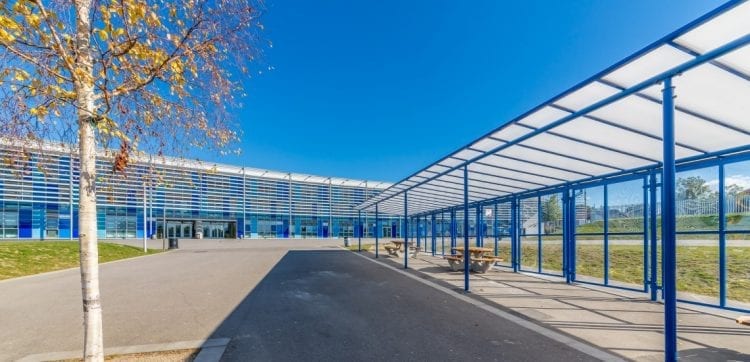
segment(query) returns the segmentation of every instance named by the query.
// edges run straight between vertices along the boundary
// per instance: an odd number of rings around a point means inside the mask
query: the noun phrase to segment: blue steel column
[[[408,198],[406,190],[404,193],[404,269],[408,269],[408,241],[408,230],[409,232],[408,225]]]
[[[725,207],[725,173],[724,164],[720,164],[719,168],[719,247],[719,294],[720,307],[726,307],[727,279],[727,270],[726,239],[726,220],[725,216],[726,212]]]
[[[437,240],[437,236],[436,234],[437,230],[436,221],[436,215],[433,213],[431,216],[431,233],[432,235],[431,240],[432,254],[433,258],[435,256],[435,252]]]
[[[569,256],[570,228],[570,190],[566,188],[563,192],[562,204],[563,218],[563,238],[562,242],[563,264],[562,269],[564,278],[565,276],[566,283],[570,283],[569,268]]]
[[[571,283],[575,281],[576,277],[576,265],[577,261],[576,252],[576,217],[577,217],[575,189],[571,190],[569,202],[570,202],[570,212],[571,218],[570,225],[569,238],[570,236],[568,255],[569,256],[568,263],[569,277]]]
[[[451,255],[455,255],[455,249],[457,246],[457,242],[456,238],[457,228],[456,214],[455,209],[452,209],[450,215],[450,232],[451,236],[450,241],[451,251]]]
[[[649,278],[648,269],[648,262],[649,258],[648,253],[648,217],[646,209],[646,205],[648,205],[648,177],[644,175],[643,180],[643,291],[648,293],[648,283]]]
[[[482,236],[483,222],[481,212],[482,207],[480,203],[476,207],[475,229],[476,237],[476,246],[481,247],[483,246],[483,234]]]
[[[379,215],[379,210],[378,205],[376,202],[375,209],[375,258],[379,258],[379,236],[380,232]]]
[[[537,236],[538,240],[537,241],[538,247],[537,254],[538,272],[541,273],[542,271],[542,232],[544,231],[542,225],[543,222],[542,215],[541,196],[537,196]]]
[[[652,171],[649,177],[649,196],[650,200],[649,207],[649,217],[650,261],[650,294],[652,302],[657,300],[658,279],[657,246],[657,195],[656,172]]]
[[[518,260],[517,256],[518,252],[518,245],[519,241],[518,234],[518,210],[517,199],[514,197],[511,201],[511,228],[510,232],[511,244],[511,264],[514,272],[518,272]]]
[[[445,226],[444,221],[444,212],[445,211],[441,212],[440,235],[441,233],[441,254],[444,255],[445,255],[445,240],[444,233],[445,235],[444,226]]]
[[[609,230],[608,225],[609,216],[608,201],[608,187],[605,183],[603,193],[604,191],[604,198],[603,202],[604,206],[604,223],[603,227],[604,235],[603,239],[604,247],[604,254],[603,277],[604,285],[609,285],[609,239],[608,234]]]
[[[664,261],[663,282],[664,306],[665,361],[677,361],[677,321],[676,298],[676,189],[675,146],[674,111],[674,91],[671,77],[664,80],[663,99],[663,162],[662,179],[663,197],[662,202],[663,206],[662,217],[662,245]]]
[[[361,252],[361,238],[363,230],[363,228],[361,218],[361,210],[359,210],[358,213],[358,252]]]
[[[498,247],[499,235],[499,227],[498,214],[497,216],[498,210],[498,204],[496,203],[494,204],[493,217],[493,224],[494,246],[494,256],[497,257],[499,253]]]
[[[464,233],[464,249],[463,253],[464,257],[464,280],[465,282],[464,289],[467,293],[469,290],[469,267],[470,263],[469,242],[469,216],[468,193],[468,166],[464,165]]]

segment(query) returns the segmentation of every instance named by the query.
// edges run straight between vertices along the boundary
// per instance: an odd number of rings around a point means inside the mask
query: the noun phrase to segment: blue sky
[[[472,1],[462,2],[435,0],[384,1],[346,0],[267,0],[263,20],[266,39],[273,43],[257,64],[261,72],[246,81],[248,97],[237,119],[243,130],[240,156],[202,155],[206,160],[260,168],[352,178],[397,181],[572,86],[714,8],[722,2],[683,0],[654,1],[612,0],[560,1]]]

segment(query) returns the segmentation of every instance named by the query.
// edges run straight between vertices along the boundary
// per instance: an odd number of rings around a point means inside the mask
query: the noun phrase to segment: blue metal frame
[[[677,361],[677,320],[676,297],[676,178],[675,155],[674,103],[674,91],[671,78],[667,78],[664,82],[663,95],[663,149],[664,155],[662,177],[663,198],[662,203],[663,207],[662,220],[662,244],[664,260],[663,284],[664,302],[664,326],[665,348],[665,361]]]
[[[467,293],[469,290],[469,268],[470,264],[469,241],[469,209],[468,194],[469,190],[468,177],[468,166],[464,166],[464,206],[464,249],[463,253],[464,265],[464,289]]]
[[[476,246],[481,247],[483,246],[483,238],[482,231],[483,227],[482,222],[483,224],[482,211],[482,204],[478,203],[476,206],[475,230],[476,238]]]
[[[408,269],[408,252],[409,248],[408,243],[409,238],[408,237],[409,233],[408,224],[408,192],[404,192],[404,269]]]
[[[518,204],[519,200],[514,197],[511,201],[511,261],[512,267],[514,272],[518,272],[520,263],[519,258],[519,250],[520,246],[519,233],[520,229],[519,224],[519,215]]]
[[[431,239],[432,245],[431,243],[432,253],[433,258],[436,254],[435,250],[437,245],[437,234],[436,236],[437,230],[436,219],[436,215],[433,213],[431,216]]]
[[[719,279],[719,302],[721,307],[726,307],[727,281],[727,266],[726,243],[726,216],[725,193],[725,168],[724,164],[719,164],[719,182],[718,186],[719,192],[719,269],[720,272]]]
[[[380,229],[379,216],[379,207],[378,209],[379,204],[376,204],[375,207],[375,258],[379,258],[379,235],[381,231]]]
[[[603,229],[604,233],[603,240],[604,257],[603,270],[603,277],[604,285],[609,285],[609,239],[608,235],[609,229],[608,220],[609,222],[608,188],[608,184],[605,184],[603,188],[604,196],[603,202],[604,206],[604,214],[603,216],[604,220]]]
[[[360,252],[362,251],[361,246],[361,238],[363,229],[362,225],[361,216],[361,210],[358,210],[358,252]]]
[[[652,301],[657,301],[657,292],[659,288],[658,274],[657,243],[657,191],[656,172],[652,171],[649,176],[649,197],[650,201],[649,206],[649,228],[650,250],[650,297]]]
[[[451,213],[450,214],[451,218],[450,223],[451,221],[451,232],[450,230],[451,237],[450,241],[451,251],[451,255],[455,255],[455,249],[457,246],[457,228],[456,211],[455,209],[451,209]]]
[[[499,252],[499,246],[498,248],[499,238],[499,231],[498,208],[498,204],[496,203],[494,204],[493,215],[493,225],[494,247],[494,256],[497,257]]]

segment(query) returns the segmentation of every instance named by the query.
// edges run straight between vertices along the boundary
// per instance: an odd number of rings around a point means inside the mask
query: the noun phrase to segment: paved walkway
[[[504,310],[508,310],[580,339],[629,359],[663,361],[663,307],[660,303],[650,302],[645,294],[585,285],[567,285],[558,278],[550,278],[520,273],[512,273],[503,268],[495,268],[486,274],[472,274],[470,278],[471,295],[478,300]],[[735,324],[734,319],[740,313],[682,304],[678,310],[679,349],[681,360],[695,361],[714,360],[750,360],[750,327],[743,327]],[[464,272],[450,272],[445,260],[422,253],[418,259],[409,259],[409,272],[437,283],[458,290],[463,290]],[[384,257],[382,253],[377,261],[403,270],[403,258]],[[373,260],[374,254],[362,253]]]
[[[206,339],[290,249],[318,249],[339,243],[335,241],[319,240],[279,241],[269,240],[180,240],[180,250],[100,265],[101,289],[104,314],[105,346],[112,347],[153,344]],[[14,360],[27,355],[51,352],[80,350],[83,341],[80,281],[79,269],[72,269],[58,272],[8,280],[0,282],[0,361]]]
[[[230,361],[261,360],[454,360],[461,359],[504,360],[593,360],[591,355],[513,323],[387,268],[366,261],[356,254],[331,246],[341,241],[310,240],[210,241],[185,240],[177,251],[101,265],[106,347],[119,347],[221,338],[226,337],[231,340],[222,359]],[[14,360],[28,355],[81,349],[82,338],[79,275],[76,269],[0,282],[0,361]]]

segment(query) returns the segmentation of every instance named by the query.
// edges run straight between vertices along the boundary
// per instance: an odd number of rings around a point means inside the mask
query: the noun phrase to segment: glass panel
[[[576,279],[579,280],[599,283],[603,283],[604,273],[604,265],[603,261],[604,249],[603,236],[593,235],[576,235]]]
[[[538,236],[521,236],[521,268],[526,271],[538,271]]]
[[[562,194],[543,195],[541,199],[542,225],[541,230],[543,234],[562,234],[562,224],[563,220],[562,215]]]
[[[609,284],[638,289],[642,289],[644,281],[644,243],[643,234],[636,234],[632,235],[610,235],[608,239],[609,247]]]
[[[726,164],[724,173],[725,177],[724,181],[726,230],[750,230],[750,162],[739,162],[741,163]]]
[[[607,185],[608,209],[608,232],[612,233],[629,232],[643,232],[643,225],[644,207],[643,202],[644,182],[642,178],[634,180]]]
[[[677,231],[686,231],[718,230],[718,167],[710,167],[701,169],[678,173],[676,181],[677,191],[677,207],[676,211],[677,217]]]
[[[507,266],[511,266],[511,242],[510,233],[511,211],[511,204],[506,202],[507,203],[501,203],[497,205],[497,217],[498,247],[498,252],[497,256],[503,259],[503,261],[499,263]]]
[[[562,275],[563,247],[562,244],[562,236],[559,235],[542,236],[542,271],[548,273]]]
[[[750,301],[750,261],[750,234],[726,234],[727,254],[727,304],[731,306],[743,308],[748,308]]]
[[[604,217],[604,189],[601,185],[597,187],[589,188],[575,191],[576,211],[576,233],[604,233],[603,223]]]
[[[719,302],[718,298],[719,292],[719,261],[718,234],[694,234],[690,235],[677,235],[677,285],[678,297],[682,299],[714,304]]]
[[[535,235],[539,234],[538,205],[538,200],[535,196],[534,198],[521,199],[520,204],[520,223],[521,235]]]

